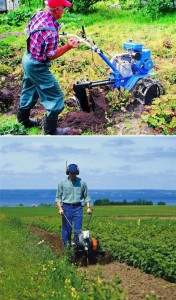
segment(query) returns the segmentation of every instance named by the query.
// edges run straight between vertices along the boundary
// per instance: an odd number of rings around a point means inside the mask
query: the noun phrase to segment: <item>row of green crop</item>
[[[96,217],[92,222],[90,226],[92,237],[96,237],[100,242],[102,248],[111,253],[112,256],[117,260],[139,268],[146,272],[162,278],[172,282],[176,282],[176,251],[175,247],[176,243],[176,238],[175,234],[176,230],[176,221],[167,219],[168,220],[150,219],[145,220],[143,219],[138,219],[134,220],[128,219],[124,220],[104,218],[100,218]],[[31,218],[25,219],[25,222],[32,225],[36,225],[46,230],[61,235],[61,219],[57,217],[51,218]]]
[[[104,282],[102,278],[97,275],[87,277],[85,273],[80,273],[76,267],[70,263],[68,252],[65,256],[57,257],[45,243],[39,243],[39,239],[34,235],[28,232],[22,225],[18,219],[12,219],[9,221],[4,220],[0,222],[1,236],[1,261],[0,270],[1,276],[0,280],[1,290],[0,294],[3,300],[7,300],[11,299],[16,300],[22,300],[26,299],[31,300],[38,300],[45,299],[49,300],[53,299],[58,300],[62,299],[97,300],[115,300],[126,299],[122,296],[124,292],[118,287],[119,280],[114,283]]]
[[[139,220],[125,220],[121,221],[115,220],[108,221],[104,226],[102,222],[97,222],[94,224],[95,230],[94,232],[97,238],[101,239],[102,245],[104,247],[111,252],[112,256],[117,260],[139,268],[146,272],[165,279],[172,282],[176,282],[176,248],[175,250],[176,238],[175,234],[176,230],[176,221],[172,220]]]

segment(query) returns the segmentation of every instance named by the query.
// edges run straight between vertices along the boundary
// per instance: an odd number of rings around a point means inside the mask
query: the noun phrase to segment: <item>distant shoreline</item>
[[[124,202],[122,201],[132,202],[138,200],[152,201],[154,206],[159,202],[163,202],[167,205],[176,205],[176,190],[164,190],[142,189],[117,189],[89,189],[91,201],[92,206],[96,200],[103,199],[107,199],[113,202]],[[40,204],[44,204],[48,205],[55,206],[55,201],[56,189],[8,189],[10,190],[4,189],[0,189],[0,207],[7,206],[13,207],[21,205],[30,207],[33,205],[39,206]]]

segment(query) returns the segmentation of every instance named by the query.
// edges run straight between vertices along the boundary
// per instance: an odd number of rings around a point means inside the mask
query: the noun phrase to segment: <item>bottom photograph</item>
[[[0,267],[1,277],[1,288],[0,295],[3,300],[44,299],[115,300],[136,300],[141,299],[156,300],[176,300],[176,294],[176,186],[175,182],[176,174],[176,148],[175,137],[148,137],[82,136],[44,137],[6,136],[0,138],[0,191],[1,263]]]

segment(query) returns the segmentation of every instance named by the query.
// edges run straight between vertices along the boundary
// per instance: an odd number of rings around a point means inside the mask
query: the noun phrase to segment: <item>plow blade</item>
[[[73,90],[76,97],[78,101],[79,105],[82,110],[87,112],[94,111],[95,109],[95,103],[91,94],[91,89],[97,87],[110,86],[114,85],[115,81],[111,80],[101,80],[103,81],[88,82],[90,81],[83,82],[79,82],[73,85]]]
[[[103,250],[99,250],[93,251],[90,253],[88,253],[84,250],[76,250],[78,251],[74,251],[74,254],[72,258],[73,260],[71,261],[75,264],[83,266],[87,266],[97,264],[97,263],[102,265],[110,263],[113,260],[112,257]]]

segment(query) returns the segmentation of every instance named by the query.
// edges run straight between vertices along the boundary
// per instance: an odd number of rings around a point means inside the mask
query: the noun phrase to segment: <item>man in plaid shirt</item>
[[[71,49],[78,46],[77,40],[73,38],[69,39],[67,43],[64,46],[58,47],[60,26],[57,20],[61,18],[66,7],[70,8],[72,5],[68,0],[46,0],[45,4],[46,6],[46,10],[40,12],[33,16],[26,27],[25,31],[28,36],[27,43],[27,50],[24,55],[22,62],[24,72],[23,81],[23,85],[17,117],[19,122],[23,124],[26,127],[38,126],[41,121],[30,119],[30,110],[34,107],[38,100],[39,97],[42,104],[46,110],[46,114],[44,122],[44,126],[45,134],[56,135],[60,135],[69,134],[70,128],[57,128],[57,122],[59,113],[64,109],[63,93],[57,81],[49,69],[51,65],[51,60],[56,59]]]

